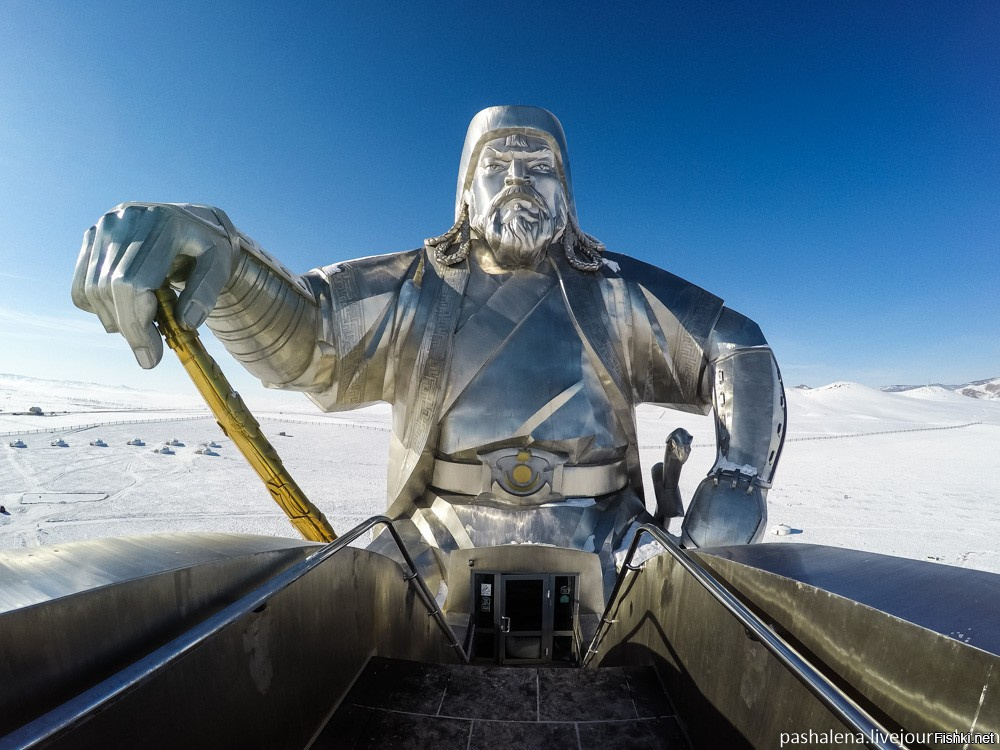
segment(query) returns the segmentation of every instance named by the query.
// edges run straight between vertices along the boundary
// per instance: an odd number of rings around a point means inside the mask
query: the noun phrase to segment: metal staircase
[[[376,516],[329,545],[307,545],[261,537],[184,535],[90,542],[0,556],[8,605],[0,608],[0,693],[6,710],[0,720],[0,750],[33,748],[180,747],[265,748],[586,748],[772,747],[778,737],[801,728],[852,733],[871,748],[900,747],[884,725],[947,728],[957,715],[991,728],[997,656],[884,611],[810,583],[810,576],[882,576],[894,586],[907,581],[898,562],[808,546],[772,545],[689,554],[656,527],[643,526],[636,535],[607,600],[597,559],[591,553],[541,545],[514,545],[452,552],[446,605],[437,603],[389,518]],[[903,572],[913,577],[905,591],[941,594],[955,573],[906,561]],[[401,562],[348,544],[381,523],[399,549]],[[964,576],[963,601],[994,601],[997,583]],[[729,559],[725,556],[773,557],[799,577]],[[667,553],[633,564],[642,538],[652,536]],[[559,637],[572,639],[571,659],[553,662]],[[562,598],[581,603],[580,613],[565,621]],[[938,688],[911,664],[926,664],[946,689]],[[553,617],[529,628],[539,610]]]

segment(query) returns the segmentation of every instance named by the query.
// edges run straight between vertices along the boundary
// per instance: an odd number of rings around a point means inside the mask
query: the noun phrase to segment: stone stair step
[[[439,750],[483,748],[546,748],[550,750],[596,748],[603,750],[631,749],[674,750],[688,747],[661,685],[652,667],[589,669],[499,667],[439,665],[373,657],[311,748],[315,750],[342,748],[391,750],[395,748]]]

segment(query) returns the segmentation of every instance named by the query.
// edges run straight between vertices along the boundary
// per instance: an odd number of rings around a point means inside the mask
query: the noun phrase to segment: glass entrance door
[[[468,637],[472,660],[524,664],[551,662],[577,663],[579,659],[577,626],[577,574],[519,573],[515,574],[475,571],[472,576],[472,601],[474,609],[470,617],[471,632]]]
[[[551,657],[552,622],[551,591],[546,575],[511,575],[500,575],[501,582],[500,601],[498,610],[499,660],[501,664],[511,662],[548,661]]]

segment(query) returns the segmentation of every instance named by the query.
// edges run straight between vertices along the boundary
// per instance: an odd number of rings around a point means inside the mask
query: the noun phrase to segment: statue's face
[[[499,264],[504,267],[534,267],[544,258],[548,245],[562,234],[567,222],[567,199],[554,153],[545,139],[535,136],[507,136],[490,141],[483,146],[466,199],[470,210],[470,224],[490,246]]]

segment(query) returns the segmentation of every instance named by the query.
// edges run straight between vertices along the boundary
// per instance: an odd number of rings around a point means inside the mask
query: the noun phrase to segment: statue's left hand
[[[701,547],[746,544],[758,541],[762,535],[766,524],[766,492],[752,476],[724,474],[719,476],[709,476],[702,480],[694,494],[687,510],[682,528],[682,540],[685,547]]]
[[[167,282],[183,288],[176,307],[177,317],[184,327],[194,329],[203,323],[215,305],[220,292],[233,273],[236,256],[229,220],[220,210],[207,207],[166,204],[127,203],[110,210],[85,234],[72,285],[72,299],[78,308],[97,314],[108,333],[120,332],[132,349],[139,364],[146,369],[154,367],[162,358],[163,342],[153,323],[157,305],[153,292]]]

